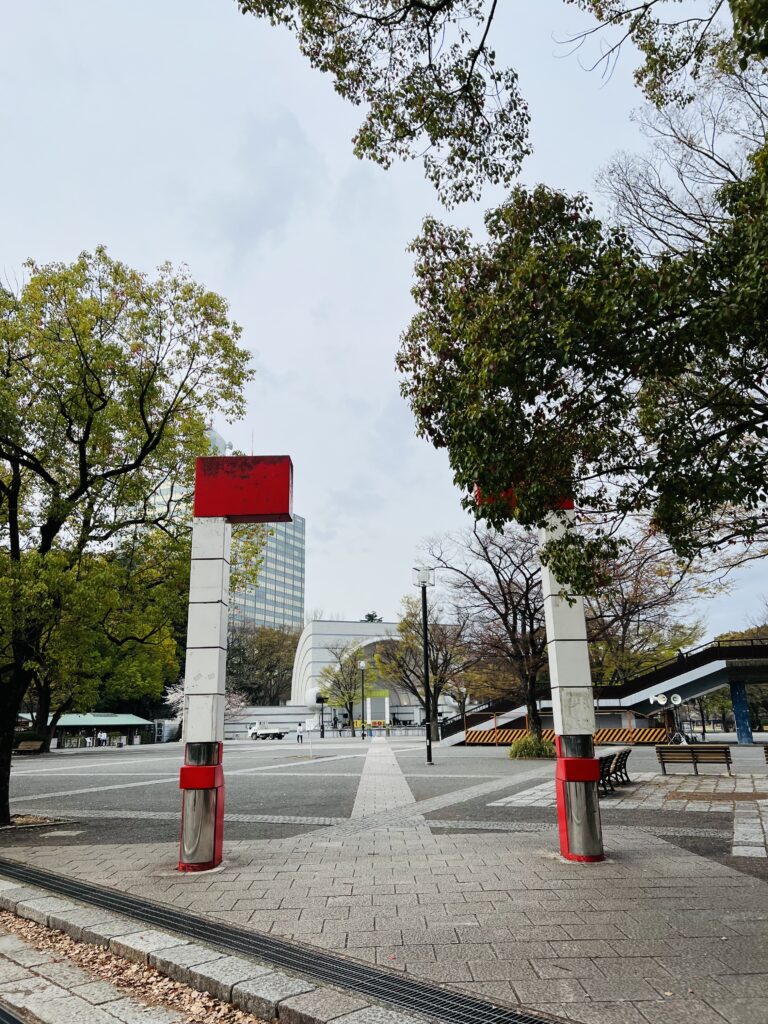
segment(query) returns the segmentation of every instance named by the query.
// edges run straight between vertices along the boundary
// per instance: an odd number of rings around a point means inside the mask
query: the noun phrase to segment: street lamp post
[[[317,703],[320,708],[320,738],[324,740],[324,705],[327,698],[319,694],[317,698]]]
[[[361,737],[364,741],[366,737],[366,712],[365,699],[364,676],[366,665],[366,660],[361,660],[357,663],[361,673]]]
[[[426,591],[428,586],[434,586],[434,569],[422,567],[413,569],[413,584],[421,589],[423,653],[423,667],[425,698],[426,752],[426,765],[433,765],[432,754],[431,717],[431,696],[429,678],[428,620],[427,597]]]

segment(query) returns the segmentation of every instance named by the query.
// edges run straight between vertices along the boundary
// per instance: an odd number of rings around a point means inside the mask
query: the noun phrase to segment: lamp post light
[[[421,567],[413,569],[413,585],[421,588],[422,620],[423,652],[423,668],[425,697],[426,753],[426,765],[433,765],[432,754],[431,715],[431,696],[429,680],[428,618],[427,599],[427,586],[434,586],[435,578],[434,569]]]
[[[364,677],[366,666],[366,661],[361,659],[358,663],[361,675],[361,737],[364,741],[366,737],[366,717],[365,694],[365,686]]]

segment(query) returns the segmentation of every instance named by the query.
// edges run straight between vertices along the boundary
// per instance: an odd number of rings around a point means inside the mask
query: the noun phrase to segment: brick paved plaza
[[[760,749],[735,750],[735,776],[656,775],[652,751],[634,750],[628,766],[636,782],[601,801],[608,859],[598,866],[564,863],[557,854],[551,762],[510,762],[504,750],[435,749],[436,767],[426,769],[421,744],[383,740],[357,741],[314,743],[314,759],[294,744],[231,744],[226,752],[229,818],[225,863],[217,872],[181,876],[176,870],[178,814],[177,747],[46,758],[16,765],[13,807],[60,816],[63,824],[17,834],[0,845],[0,854],[125,891],[478,995],[497,1003],[532,1008],[556,1018],[592,1024],[764,1024],[768,1017],[768,875],[764,810],[768,803],[768,776]]]

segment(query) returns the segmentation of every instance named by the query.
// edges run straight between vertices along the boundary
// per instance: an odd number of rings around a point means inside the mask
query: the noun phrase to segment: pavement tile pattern
[[[370,743],[351,820],[330,824],[288,839],[230,841],[221,871],[183,877],[175,871],[175,843],[5,847],[0,853],[227,922],[284,937],[508,1005],[520,1005],[581,1024],[767,1024],[768,1018],[768,882],[657,836],[650,827],[611,823],[611,809],[669,811],[670,831],[699,833],[686,810],[731,810],[735,816],[758,809],[768,782],[765,775],[663,777],[650,773],[603,801],[607,860],[599,865],[568,864],[558,857],[551,824],[506,822],[503,829],[484,821],[482,832],[472,830],[476,819],[434,820],[424,816],[471,801],[513,807],[543,807],[553,784],[540,782],[547,769],[537,766],[528,773],[466,785],[458,781],[450,792],[415,802],[397,752],[383,739]],[[744,846],[759,846],[753,818],[741,836]],[[502,790],[527,785],[507,801]]]
[[[183,1019],[181,1013],[162,1007],[153,1007],[127,997],[115,987],[104,981],[95,981],[90,974],[70,962],[61,960],[52,953],[36,949],[15,935],[0,933],[0,1000],[25,1017],[52,1024],[126,1024],[140,1021],[144,1024],[175,1024]]]

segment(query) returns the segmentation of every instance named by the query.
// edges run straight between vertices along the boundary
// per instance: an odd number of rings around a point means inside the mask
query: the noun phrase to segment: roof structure
[[[85,714],[68,714],[62,715],[57,724],[57,728],[122,728],[146,726],[151,726],[155,723],[131,714],[91,713]],[[25,714],[18,717],[31,720],[31,716]]]

